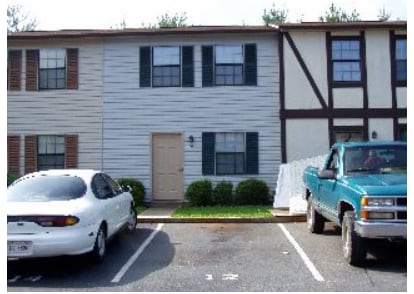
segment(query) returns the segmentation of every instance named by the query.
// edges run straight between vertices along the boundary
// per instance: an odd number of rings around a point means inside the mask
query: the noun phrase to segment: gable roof
[[[337,30],[351,30],[374,29],[392,29],[399,30],[397,29],[406,30],[407,28],[407,21],[358,21],[356,22],[310,22],[294,23],[290,23],[280,24],[277,28],[281,31],[291,31],[295,30],[299,31],[304,30],[316,30],[320,31]]]

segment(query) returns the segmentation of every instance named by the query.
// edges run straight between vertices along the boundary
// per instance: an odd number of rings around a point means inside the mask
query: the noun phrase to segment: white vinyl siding
[[[279,78],[278,49],[277,39],[272,35],[237,35],[230,35],[186,36],[181,39],[167,37],[140,40],[130,39],[107,40],[104,44],[104,72],[103,77],[104,87],[103,126],[104,132],[103,169],[115,177],[133,177],[142,181],[147,190],[147,199],[151,198],[151,133],[178,132],[183,134],[184,142],[184,189],[193,181],[202,179],[202,132],[259,132],[259,173],[256,178],[265,180],[271,189],[275,187],[279,164],[281,160],[280,147],[279,96],[278,84]],[[257,86],[202,87],[201,47],[206,46],[242,44],[253,43],[257,45]],[[141,46],[194,46],[194,87],[188,88],[179,87],[173,88],[139,88],[139,54]],[[236,184],[249,176],[237,175],[235,176],[208,176],[214,183],[226,179]],[[187,142],[190,135],[194,137],[193,147]]]
[[[23,44],[18,47],[13,47],[13,44],[9,44],[9,49],[15,48],[23,50],[22,71],[22,85],[25,85],[26,59],[25,50],[36,48],[43,49],[60,48],[79,48],[79,89],[75,90],[61,89],[57,90],[37,91],[26,92],[24,86],[22,91],[7,91],[7,130],[9,134],[21,135],[20,154],[20,172],[24,171],[24,135],[33,135],[77,134],[79,139],[78,168],[84,168],[101,169],[102,123],[102,64],[103,58],[102,43],[97,41],[83,41],[53,41],[31,42],[27,45]]]

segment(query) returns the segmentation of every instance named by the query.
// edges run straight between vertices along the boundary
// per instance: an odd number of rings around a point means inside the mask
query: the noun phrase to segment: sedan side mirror
[[[336,170],[329,169],[325,169],[321,171],[320,171],[318,175],[318,178],[321,179],[331,179],[335,180],[336,178]]]

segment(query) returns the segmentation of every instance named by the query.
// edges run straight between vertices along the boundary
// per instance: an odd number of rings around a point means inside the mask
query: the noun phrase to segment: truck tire
[[[365,239],[357,235],[354,229],[354,225],[355,215],[354,211],[345,211],[342,224],[342,236],[343,254],[348,263],[355,266],[361,266],[365,260],[367,253]]]
[[[312,203],[312,199],[311,195],[308,199],[307,206],[307,226],[310,232],[313,233],[320,234],[323,232],[324,228],[325,219],[324,218],[320,213],[315,210],[313,205]]]

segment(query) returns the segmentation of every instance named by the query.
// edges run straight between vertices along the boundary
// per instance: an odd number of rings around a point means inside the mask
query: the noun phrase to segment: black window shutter
[[[247,132],[246,135],[246,174],[258,174],[259,169],[258,168],[258,137],[258,133],[256,132]]]
[[[214,66],[213,53],[213,46],[202,46],[202,86],[205,87],[213,86],[213,70]]]
[[[183,46],[182,49],[182,86],[185,87],[194,87],[194,75],[193,54],[193,46]]]
[[[150,87],[151,85],[151,48],[149,47],[140,47],[140,87]]]
[[[202,133],[202,174],[205,175],[214,175],[215,159],[215,133],[211,132],[205,132],[207,133]]]
[[[256,44],[246,44],[245,47],[245,85],[254,86],[258,85],[257,84],[257,55]]]

